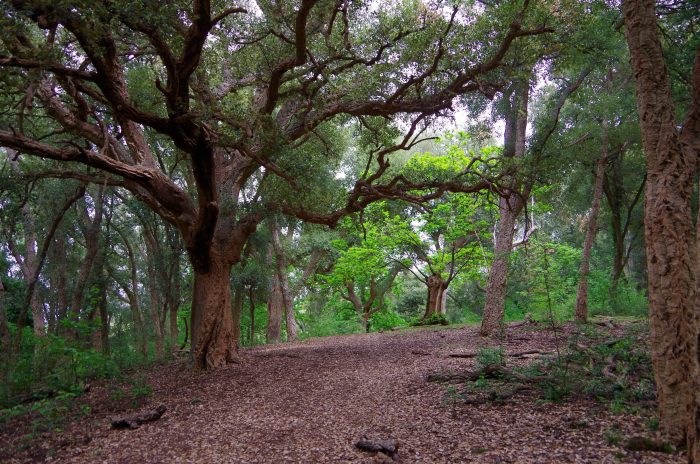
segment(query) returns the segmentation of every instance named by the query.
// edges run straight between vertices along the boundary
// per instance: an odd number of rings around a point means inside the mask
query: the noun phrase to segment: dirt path
[[[589,401],[564,404],[542,403],[526,397],[504,405],[466,405],[449,399],[446,386],[424,382],[425,374],[446,368],[463,369],[474,360],[445,357],[447,352],[476,350],[482,341],[473,328],[328,337],[287,345],[257,347],[244,351],[244,362],[210,374],[192,374],[181,364],[166,366],[152,375],[153,395],[147,406],[165,405],[169,408],[162,419],[132,431],[109,430],[108,413],[96,413],[66,433],[84,433],[84,439],[67,442],[51,462],[178,463],[279,463],[376,462],[372,455],[356,450],[352,444],[363,437],[397,439],[402,463],[518,462],[556,463],[571,462],[682,462],[681,456],[656,453],[633,453],[607,443],[606,434],[615,423],[623,433],[645,434],[644,420],[624,415],[611,416],[604,406]],[[520,328],[510,330],[506,347],[511,352],[530,348],[553,349],[555,340],[547,333]],[[585,423],[585,428],[571,425]]]

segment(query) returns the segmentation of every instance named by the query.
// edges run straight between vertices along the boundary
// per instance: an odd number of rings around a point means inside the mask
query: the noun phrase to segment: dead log
[[[355,447],[363,451],[375,453],[381,453],[389,457],[394,461],[399,461],[398,448],[398,443],[394,440],[370,440],[365,437],[365,438],[355,443]]]
[[[156,409],[132,415],[115,418],[112,419],[111,426],[114,429],[136,429],[142,424],[160,419],[161,417],[167,409],[165,405],[159,405]]]

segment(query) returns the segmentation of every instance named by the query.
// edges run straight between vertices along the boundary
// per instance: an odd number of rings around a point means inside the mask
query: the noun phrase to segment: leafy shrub
[[[411,322],[411,326],[419,326],[440,325],[449,325],[449,321],[445,315],[441,313],[433,313],[430,317],[423,319],[418,319]]]
[[[491,366],[500,366],[505,365],[505,361],[504,352],[502,347],[494,348],[486,347],[480,349],[477,353],[475,360],[476,360],[476,365],[478,369],[483,369],[487,368]]]
[[[358,320],[356,313],[350,304],[328,304],[319,311],[312,314],[306,313],[299,314],[298,320],[302,329],[299,335],[301,339],[312,337],[321,337],[342,334],[358,333],[363,331],[362,327]]]
[[[407,324],[405,320],[395,311],[384,309],[373,314],[370,319],[370,327],[372,331],[389,330],[398,327],[405,327]]]

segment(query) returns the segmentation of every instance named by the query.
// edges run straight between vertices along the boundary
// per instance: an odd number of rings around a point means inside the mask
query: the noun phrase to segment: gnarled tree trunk
[[[645,192],[645,235],[647,259],[652,358],[657,389],[661,430],[667,437],[679,441],[686,437],[690,462],[700,463],[700,409],[698,405],[699,374],[698,355],[698,312],[699,304],[696,229],[694,231],[691,202],[700,146],[700,47],[696,52],[692,81],[693,87],[692,101],[682,131],[678,131],[674,104],[671,95],[667,68],[658,36],[653,0],[624,0],[622,6],[626,30],[626,37],[635,74],[637,101],[648,174]]]
[[[446,296],[447,294],[448,282],[439,275],[433,274],[428,277],[426,284],[427,284],[428,292],[426,304],[426,309],[422,319],[428,319],[434,314],[446,314]]]
[[[206,270],[194,268],[194,284],[192,302],[192,325],[191,358],[194,365],[200,368],[212,369],[224,366],[228,362],[233,362],[237,360],[237,344],[233,323],[230,277],[232,264],[219,255],[215,247],[211,249],[208,265]]]
[[[601,154],[596,164],[593,197],[590,214],[588,220],[582,255],[582,259],[580,267],[580,274],[575,311],[575,320],[583,323],[587,322],[588,316],[588,277],[590,270],[590,256],[593,244],[596,234],[596,222],[602,196],[604,175],[608,156],[607,137],[607,128],[604,122],[602,126],[601,145]]]

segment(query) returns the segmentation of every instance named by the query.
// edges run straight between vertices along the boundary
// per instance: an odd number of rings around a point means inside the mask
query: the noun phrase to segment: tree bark
[[[226,261],[214,246],[210,252],[210,258],[207,272],[195,268],[194,275],[194,284],[192,304],[192,345],[191,357],[193,364],[199,368],[214,369],[237,360],[237,342],[233,325],[230,275],[232,264]]]
[[[515,221],[523,206],[519,197],[511,197],[510,199],[504,198],[499,199],[499,213],[500,217],[497,229],[494,248],[494,257],[491,267],[486,292],[486,297],[480,333],[485,336],[494,334],[501,329],[504,319],[508,266],[515,230]]]
[[[424,320],[429,318],[435,314],[446,314],[446,308],[445,304],[446,300],[446,295],[448,284],[440,275],[435,274],[429,276],[426,283],[427,284],[428,292],[426,304],[426,309],[423,318]]]
[[[588,318],[588,278],[590,270],[590,257],[592,246],[596,236],[596,222],[602,196],[603,188],[603,183],[608,155],[608,148],[607,127],[605,122],[603,122],[601,136],[601,153],[595,168],[595,179],[592,204],[585,235],[582,257],[580,268],[580,274],[575,311],[575,320],[578,322],[586,323]]]
[[[686,437],[690,463],[700,463],[698,391],[698,313],[697,246],[691,205],[700,139],[700,47],[696,52],[692,81],[693,87],[692,103],[681,133],[677,128],[675,107],[671,96],[668,71],[658,36],[653,0],[624,0],[622,6],[626,29],[625,33],[635,77],[636,94],[648,174],[645,192],[645,234],[648,276],[649,312],[652,358],[657,389],[661,430],[670,439],[679,441]]]
[[[512,194],[508,197],[502,197],[499,201],[499,220],[496,233],[494,248],[494,259],[490,270],[483,316],[480,333],[485,336],[493,334],[501,328],[504,316],[508,267],[509,258],[512,250],[516,218],[524,207],[523,200],[519,195],[520,183],[513,179],[512,186]],[[529,82],[523,81],[514,84],[512,91],[513,102],[509,102],[505,121],[506,121],[503,156],[507,158],[522,158],[525,154],[525,145],[528,109],[529,91]],[[506,94],[506,98],[510,99],[510,95]]]

